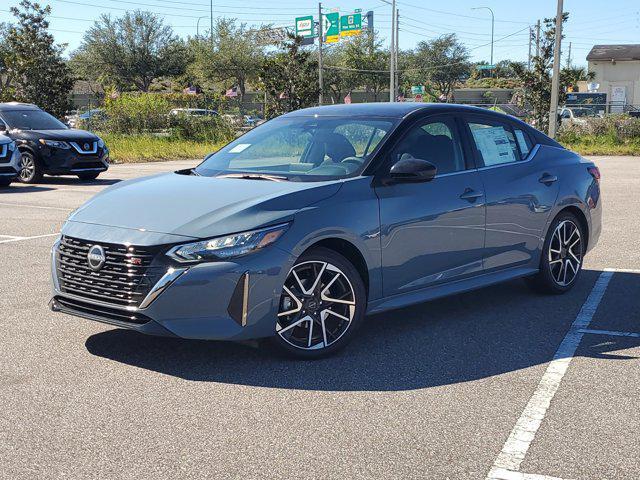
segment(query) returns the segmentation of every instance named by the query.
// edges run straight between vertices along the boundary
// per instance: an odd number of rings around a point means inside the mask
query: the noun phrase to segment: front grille
[[[139,325],[143,325],[149,322],[150,318],[137,312],[128,312],[121,310],[100,305],[96,305],[89,302],[81,301],[64,297],[58,296],[54,299],[62,308],[73,313],[88,315],[102,319],[106,321],[114,321]]]
[[[99,301],[121,307],[138,307],[152,288],[167,270],[161,266],[150,266],[158,251],[159,247],[140,247],[87,241],[66,236],[62,236],[56,257],[58,279],[61,292],[95,301]],[[89,267],[87,256],[90,248],[95,245],[100,245],[105,252],[106,260],[100,271],[94,271]]]
[[[13,150],[9,149],[9,144],[3,144],[1,145],[0,146],[0,163],[9,163],[11,160],[13,154]]]

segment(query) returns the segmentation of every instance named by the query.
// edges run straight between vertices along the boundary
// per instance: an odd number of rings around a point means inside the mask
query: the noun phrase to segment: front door
[[[376,187],[380,207],[383,286],[385,296],[400,294],[437,284],[470,276],[481,273],[485,230],[485,202],[483,186],[478,172],[469,164],[461,144],[457,123],[452,116],[438,116],[425,119],[414,124],[394,148],[391,154],[391,163],[407,157],[419,158],[433,163],[437,169],[436,177],[428,183],[401,183],[385,186]]]

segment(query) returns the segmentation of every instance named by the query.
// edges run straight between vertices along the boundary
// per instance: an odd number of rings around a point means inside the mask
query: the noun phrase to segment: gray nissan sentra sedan
[[[452,105],[403,103],[326,106],[292,112],[263,124],[210,156],[196,168],[122,182],[101,192],[71,215],[52,251],[53,309],[145,333],[194,339],[241,340],[269,337],[284,351],[310,359],[337,351],[367,324],[364,316],[524,276],[532,287],[555,295],[570,290],[579,279],[584,256],[597,242],[601,229],[600,173],[595,165],[514,118],[482,109]]]

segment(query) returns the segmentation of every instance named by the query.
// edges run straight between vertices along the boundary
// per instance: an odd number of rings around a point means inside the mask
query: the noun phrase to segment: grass
[[[564,146],[582,155],[611,155],[640,156],[640,138],[634,138],[622,140],[610,135],[577,135],[572,133],[568,133],[560,136],[558,140]]]
[[[203,159],[207,154],[219,150],[225,143],[215,143],[155,136],[151,135],[134,135],[100,134],[109,148],[111,161],[115,163],[139,163],[157,161],[185,159]]]

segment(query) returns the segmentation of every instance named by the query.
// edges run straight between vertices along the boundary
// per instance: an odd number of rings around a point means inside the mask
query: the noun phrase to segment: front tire
[[[43,176],[42,168],[39,163],[31,152],[25,151],[21,152],[20,171],[18,178],[20,182],[27,184],[32,184],[40,182],[42,180]]]
[[[97,179],[100,174],[100,172],[88,172],[86,173],[81,173],[77,175],[80,180],[83,181],[91,181]]]
[[[541,257],[539,273],[527,280],[528,284],[535,290],[543,293],[562,294],[572,289],[580,276],[586,247],[585,242],[586,237],[579,220],[573,214],[566,212],[557,216],[552,223],[546,236]]]
[[[363,321],[367,302],[364,282],[355,267],[346,259],[334,251],[324,248],[314,248],[301,256],[289,272],[283,286],[276,323],[276,334],[272,340],[277,347],[288,354],[302,359],[313,359],[328,356],[345,347],[352,338]]]

